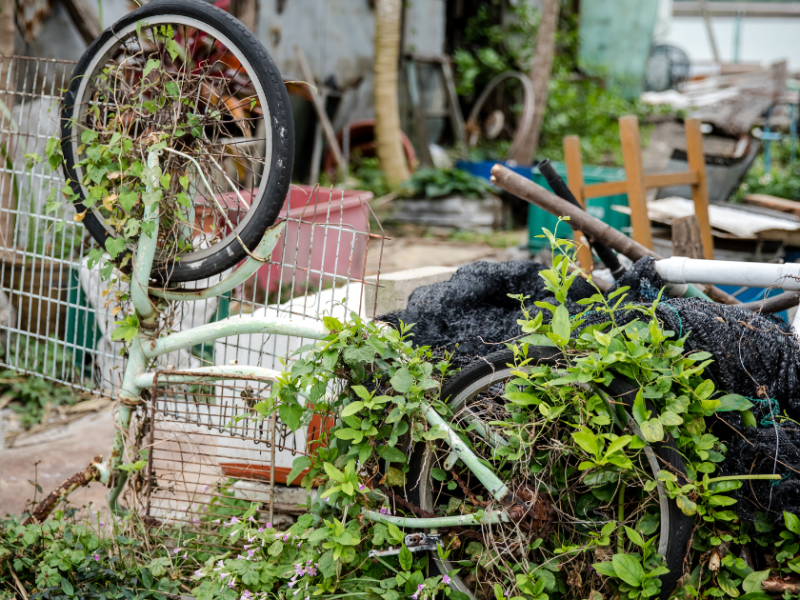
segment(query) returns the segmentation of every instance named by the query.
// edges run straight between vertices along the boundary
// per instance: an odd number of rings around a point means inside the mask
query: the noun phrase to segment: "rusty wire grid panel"
[[[112,396],[120,382],[125,362],[120,343],[109,340],[118,318],[112,298],[116,291],[100,280],[99,267],[89,268],[87,254],[96,245],[78,221],[72,207],[56,213],[44,214],[48,196],[59,194],[65,183],[61,171],[46,164],[31,164],[26,154],[45,155],[46,144],[58,131],[62,91],[67,87],[74,62],[0,55],[0,257],[0,301],[8,299],[6,307],[0,303],[0,367],[38,375],[85,390]],[[351,311],[363,314],[367,285],[365,275],[379,275],[379,259],[367,261],[368,253],[377,258],[382,254],[383,236],[370,232],[370,193],[293,186],[279,218],[288,222],[271,258],[246,284],[220,298],[171,304],[163,319],[175,332],[232,316],[261,315],[314,319],[328,313],[343,318]],[[211,364],[246,364],[279,369],[305,341],[288,336],[246,335],[219,340],[160,358],[156,367],[194,368]],[[186,285],[201,288],[215,282],[216,278]]]
[[[136,490],[136,502],[149,522],[170,525],[168,531],[175,536],[192,537],[201,546],[207,542],[218,548],[221,542],[216,536],[222,522],[242,512],[255,502],[258,506],[255,518],[265,524],[287,519],[287,515],[304,512],[296,505],[304,503],[306,493],[298,487],[276,500],[275,484],[285,484],[288,469],[276,467],[277,458],[284,456],[290,460],[301,451],[295,447],[295,436],[273,416],[259,419],[252,407],[270,393],[271,380],[254,377],[235,377],[221,381],[211,382],[200,377],[186,383],[165,385],[158,380],[163,371],[156,376],[151,398],[141,412],[142,423],[139,447],[148,449],[147,464],[134,486]],[[304,431],[300,438],[304,442],[308,434]],[[311,434],[315,439],[319,434],[312,430]],[[192,376],[190,371],[181,371],[186,375]]]

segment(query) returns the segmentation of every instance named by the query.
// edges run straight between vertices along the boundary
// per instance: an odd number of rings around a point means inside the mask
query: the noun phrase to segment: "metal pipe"
[[[656,261],[655,266],[657,272],[667,281],[673,283],[698,283],[752,287],[777,287],[791,291],[800,290],[800,264],[794,263],[779,264],[749,263],[729,261],[694,259],[683,257],[672,257]]]
[[[508,496],[509,490],[505,483],[495,475],[492,469],[483,464],[480,460],[434,408],[429,405],[423,405],[426,419],[430,425],[435,426],[446,433],[445,441],[451,448],[453,453],[457,455],[491,494],[499,501]]]
[[[230,377],[244,377],[275,381],[281,372],[275,370],[261,367],[241,366],[223,366],[200,367],[185,371],[167,372],[160,372],[158,376],[159,383],[184,383],[196,381],[199,377],[209,381],[223,379]],[[155,371],[139,374],[135,379],[135,384],[138,389],[146,389],[152,387],[155,377]]]
[[[148,234],[143,227],[134,258],[132,279],[130,288],[132,303],[140,319],[149,320],[155,316],[155,311],[149,297],[148,291],[150,276],[155,255],[158,235],[158,202],[153,202],[149,205],[145,205],[142,226],[149,222],[152,226]],[[159,166],[159,157],[162,151],[150,151],[147,160],[147,167],[152,170]],[[147,191],[152,191],[159,187],[160,183],[155,175],[151,175],[151,179],[146,185]]]
[[[374,511],[362,510],[362,514],[370,520],[374,522],[390,523],[402,527],[428,528],[451,527],[493,524],[501,522],[508,522],[509,519],[505,511],[486,511],[481,519],[477,518],[476,514],[472,514],[433,518],[427,518],[409,517],[385,515]]]
[[[193,290],[189,289],[174,290],[150,287],[149,295],[163,298],[170,301],[191,301],[204,300],[216,297],[228,292],[241,285],[262,267],[263,263],[249,256],[242,265],[221,281],[207,288]],[[269,257],[286,226],[286,221],[281,221],[268,229],[255,251],[256,256]]]
[[[197,327],[191,330],[175,333],[161,338],[149,345],[143,347],[145,357],[152,358],[201,344],[232,336],[251,334],[265,334],[286,335],[312,339],[322,339],[330,333],[326,326],[322,322],[310,320],[289,319],[274,317],[262,317],[238,316]]]

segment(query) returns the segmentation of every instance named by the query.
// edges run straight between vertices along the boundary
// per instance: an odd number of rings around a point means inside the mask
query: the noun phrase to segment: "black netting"
[[[790,469],[800,464],[800,430],[794,426],[775,426],[772,419],[775,414],[784,413],[792,419],[800,420],[798,369],[800,365],[800,346],[790,327],[779,318],[693,298],[689,299],[664,299],[659,303],[657,314],[664,327],[680,336],[688,334],[685,346],[688,351],[709,351],[715,359],[704,374],[715,382],[717,389],[750,397],[756,404],[753,411],[759,425],[756,429],[743,427],[738,413],[721,413],[713,431],[730,446],[722,471],[726,474],[759,473],[779,473],[786,478],[780,482],[755,482],[742,488],[737,508],[743,517],[751,519],[755,512],[768,510],[778,520],[782,510],[800,513],[800,480]],[[556,302],[539,277],[543,265],[528,261],[515,261],[506,263],[479,262],[460,268],[449,281],[417,289],[411,296],[407,309],[379,317],[390,323],[414,323],[414,343],[453,352],[456,367],[497,350],[522,335],[518,320],[524,317],[518,300],[508,295],[528,295],[525,305],[534,314],[540,310],[532,304],[536,301]],[[611,291],[628,286],[625,302],[652,302],[665,283],[655,271],[652,257],[637,261]],[[570,290],[566,306],[572,315],[587,309],[575,302],[595,294],[595,289],[578,277]],[[618,324],[643,317],[637,310],[616,315]],[[606,319],[600,312],[586,316],[584,326]]]

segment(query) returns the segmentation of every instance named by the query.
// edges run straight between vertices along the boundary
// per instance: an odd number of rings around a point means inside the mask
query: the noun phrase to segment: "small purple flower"
[[[270,522],[266,523],[266,529],[272,528],[272,524]]]
[[[224,581],[225,578],[228,577],[229,574],[222,572],[224,573],[220,573],[220,577],[221,581]]]
[[[228,583],[227,586],[230,588],[234,588],[236,584],[235,583],[234,578],[231,578]]]
[[[99,561],[100,559],[100,558],[99,554],[95,554],[93,557],[93,558],[95,561]]]
[[[225,568],[224,567],[224,565],[223,560],[219,560],[217,564],[219,569]]]
[[[283,540],[284,542],[289,540],[291,534],[287,533],[283,536]]]
[[[215,520],[214,521],[215,524],[220,524],[221,522],[221,520],[219,519],[217,519]]]
[[[251,522],[256,523],[256,521],[252,515],[247,519],[247,520]]]
[[[234,516],[232,516],[230,521],[229,524],[231,526],[240,523],[240,521]]]
[[[261,527],[258,529],[258,533],[263,533],[264,529],[265,528]]]
[[[202,488],[201,493],[205,493],[208,489],[209,485],[209,482],[207,482]]]
[[[359,491],[364,491],[366,488],[367,487],[362,484],[359,484],[359,488],[358,486]]]
[[[100,522],[99,525],[102,529],[104,527],[104,523],[102,522]]]
[[[248,560],[253,558],[254,554],[255,554],[255,550],[251,550],[253,549],[247,551],[248,557],[249,557]]]
[[[288,587],[291,588],[295,585],[295,581],[289,581],[287,584]]]
[[[249,590],[245,590],[240,599],[241,600],[251,600],[253,596],[251,592]]]
[[[445,574],[442,579],[443,583],[448,584],[452,583],[451,582],[451,578],[446,574]]]
[[[178,554],[180,550],[180,547],[175,547],[177,548],[174,548],[173,552],[174,554]]]
[[[185,552],[183,558],[185,561],[188,557],[188,552]]]
[[[199,579],[203,577],[202,569],[197,569],[199,570],[194,571],[194,577]]]
[[[298,542],[300,543],[297,543],[297,548],[301,548],[302,543]]]
[[[388,516],[392,516],[390,515],[392,514],[390,509],[386,507],[382,507],[380,510],[380,513]]]
[[[198,524],[199,522],[199,517],[194,517],[192,521],[194,524]]]
[[[244,546],[243,544],[243,549],[247,550],[252,546],[249,544],[245,544]]]
[[[240,554],[237,555],[237,560],[243,560],[247,558]]]

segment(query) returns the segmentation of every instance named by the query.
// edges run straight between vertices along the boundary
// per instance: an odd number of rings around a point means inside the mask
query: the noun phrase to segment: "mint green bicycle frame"
[[[111,487],[107,495],[109,506],[115,514],[122,514],[119,498],[127,479],[127,472],[119,468],[122,462],[125,446],[125,438],[133,413],[142,402],[142,391],[153,386],[156,373],[147,370],[151,360],[163,355],[231,336],[250,334],[279,334],[322,340],[330,331],[319,321],[262,317],[232,317],[196,328],[159,337],[151,335],[159,316],[159,301],[195,301],[219,296],[234,289],[251,277],[270,256],[285,227],[285,222],[278,223],[267,230],[261,242],[240,267],[219,283],[202,290],[166,290],[147,287],[157,249],[158,227],[158,206],[154,204],[145,208],[143,221],[152,223],[154,227],[149,235],[143,233],[138,244],[131,277],[131,300],[140,324],[140,331],[131,343],[121,386],[118,392],[119,407],[113,443],[109,459],[93,464],[99,474],[97,480]],[[446,433],[446,443],[450,445],[452,453],[463,461],[498,501],[510,493],[507,487],[462,441],[436,410],[429,406],[424,413],[428,422]],[[504,511],[486,511],[480,518],[470,515],[436,518],[410,518],[384,515],[374,511],[363,510],[367,519],[408,527],[428,528],[487,524],[509,520]],[[268,368],[241,366],[211,366],[191,369],[191,376],[178,371],[158,374],[158,383],[178,383],[197,379],[198,375],[209,380],[223,380],[230,377],[249,376],[272,381],[281,373]],[[148,158],[148,166],[158,166],[160,151],[152,151]]]

